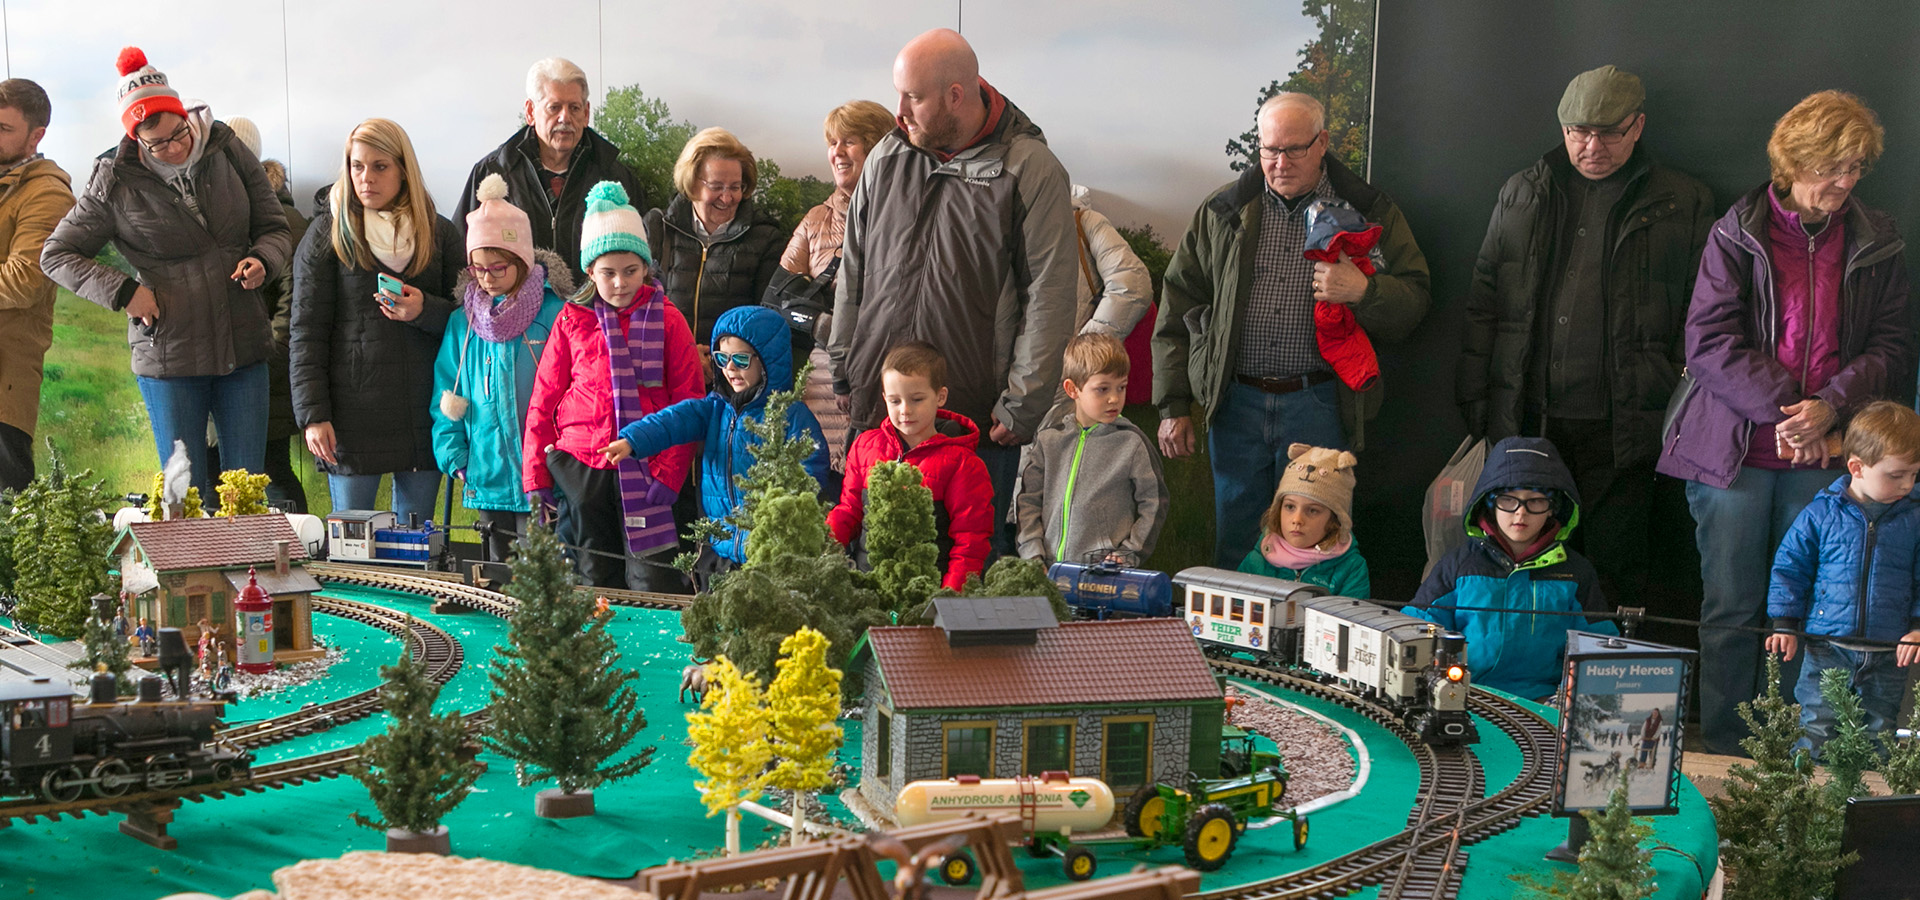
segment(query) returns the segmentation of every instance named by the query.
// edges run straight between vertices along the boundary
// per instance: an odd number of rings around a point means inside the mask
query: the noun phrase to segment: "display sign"
[[[1688,678],[1695,656],[1694,651],[1648,642],[1576,631],[1568,633],[1565,676],[1560,697],[1559,765],[1553,797],[1553,815],[1566,816],[1605,807],[1613,790],[1626,778],[1629,806],[1636,816],[1675,813],[1679,789],[1682,718],[1686,707]]]

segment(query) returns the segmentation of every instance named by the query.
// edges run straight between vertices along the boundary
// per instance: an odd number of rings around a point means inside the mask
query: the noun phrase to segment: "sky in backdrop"
[[[245,114],[261,127],[265,156],[290,163],[296,197],[305,209],[314,191],[337,176],[345,133],[368,116],[391,117],[410,131],[438,207],[450,210],[472,164],[517,129],[527,67],[542,56],[568,56],[588,73],[597,100],[608,86],[636,85],[667,102],[676,119],[726,127],[789,175],[828,176],[819,124],[827,110],[852,98],[873,99],[892,109],[891,63],[901,44],[929,27],[960,27],[981,57],[983,75],[1038,123],[1076,182],[1092,187],[1096,205],[1121,224],[1151,224],[1172,244],[1204,195],[1231,177],[1223,144],[1250,126],[1259,89],[1291,72],[1313,31],[1294,2],[1249,0],[1117,0],[1038,3],[1031,0],[842,0],[814,5],[764,0],[689,2],[561,0],[542,2],[383,0],[4,0],[7,73],[40,81],[54,100],[53,124],[41,149],[84,184],[92,159],[119,139],[114,58],[123,45],[138,44],[184,97],[205,100],[218,118]]]

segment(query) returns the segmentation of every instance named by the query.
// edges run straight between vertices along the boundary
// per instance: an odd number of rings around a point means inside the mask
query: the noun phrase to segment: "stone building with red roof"
[[[877,807],[890,811],[901,789],[910,781],[966,775],[1001,777],[1056,771],[1103,779],[1121,796],[1159,780],[1184,785],[1187,772],[1217,776],[1224,712],[1223,689],[1185,625],[1177,619],[1123,619],[1058,623],[1043,598],[953,598],[935,600],[932,626],[871,627],[855,650],[850,665],[866,677],[860,791]]]
[[[133,596],[129,616],[136,624],[144,617],[156,627],[178,627],[191,647],[198,642],[200,620],[210,621],[232,660],[235,620],[232,603],[254,569],[260,586],[272,596],[275,662],[294,662],[323,655],[325,651],[312,645],[311,594],[321,589],[318,581],[302,567],[309,555],[284,514],[265,514],[229,517],[185,518],[131,523],[119,533],[109,555],[118,562],[124,593]]]

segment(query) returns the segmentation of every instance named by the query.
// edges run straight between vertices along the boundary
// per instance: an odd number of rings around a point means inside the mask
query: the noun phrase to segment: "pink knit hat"
[[[178,93],[170,87],[167,77],[149,64],[143,51],[136,47],[126,47],[120,52],[115,65],[121,77],[117,89],[117,97],[124,129],[129,137],[134,137],[138,125],[148,118],[161,113],[173,113],[185,117],[186,112]]]
[[[485,177],[476,190],[477,207],[466,216],[467,230],[466,250],[470,258],[473,251],[482,248],[495,248],[520,256],[529,272],[535,264],[530,219],[525,212],[506,201],[508,189],[503,177],[496,172]]]

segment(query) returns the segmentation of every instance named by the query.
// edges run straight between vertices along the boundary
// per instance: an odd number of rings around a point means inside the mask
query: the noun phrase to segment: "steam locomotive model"
[[[247,774],[253,755],[213,741],[213,731],[221,720],[225,703],[215,700],[161,700],[159,678],[140,679],[138,699],[125,701],[115,698],[113,676],[102,673],[93,679],[91,702],[77,702],[69,687],[42,678],[28,683],[0,683],[0,796],[36,796],[54,803],[74,802],[86,794],[102,798],[120,797],[134,790],[154,790],[195,783],[221,783]]]

